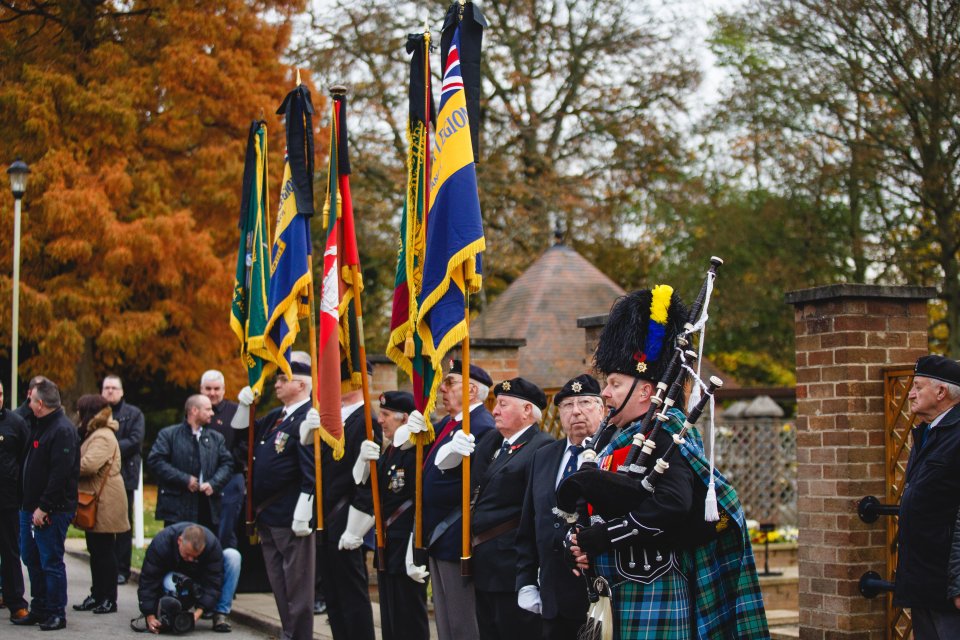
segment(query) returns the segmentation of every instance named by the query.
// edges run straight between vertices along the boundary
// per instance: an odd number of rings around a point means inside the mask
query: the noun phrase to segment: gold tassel
[[[409,358],[413,358],[415,355],[415,350],[414,339],[412,333],[409,333],[406,338],[404,348],[404,353],[405,357]]]

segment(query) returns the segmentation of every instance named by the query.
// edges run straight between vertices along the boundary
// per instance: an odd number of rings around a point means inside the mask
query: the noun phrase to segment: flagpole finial
[[[429,15],[425,13],[424,17],[423,26],[423,31],[425,35],[429,35],[430,31],[429,24]]]
[[[462,21],[465,9],[466,0],[459,0],[459,17],[460,21]]]
[[[340,99],[345,97],[347,93],[347,88],[343,85],[332,85],[329,90],[331,96],[335,99]]]
[[[301,74],[299,68],[297,68],[296,71],[296,84],[298,87],[302,85]]]

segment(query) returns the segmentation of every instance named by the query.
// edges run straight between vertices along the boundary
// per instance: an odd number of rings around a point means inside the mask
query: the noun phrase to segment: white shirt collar
[[[288,416],[294,412],[301,406],[306,403],[310,401],[309,395],[308,397],[298,402],[294,403],[290,405],[285,405],[284,408],[285,415]]]
[[[478,403],[472,404],[469,407],[469,411],[471,412],[476,408],[482,404],[481,402],[476,402]],[[456,421],[462,421],[463,413],[462,411],[456,415],[454,419]]]
[[[508,444],[512,445],[528,430],[534,425],[531,424],[514,434],[509,438],[504,439]]]
[[[341,409],[341,420],[345,422],[353,413],[363,405],[363,401],[361,401],[350,405],[342,406]]]
[[[947,410],[940,414],[930,423],[929,428],[931,429],[937,426],[942,420],[954,407],[947,408]]]

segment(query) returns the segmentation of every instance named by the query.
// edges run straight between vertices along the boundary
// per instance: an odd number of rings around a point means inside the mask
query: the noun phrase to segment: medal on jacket
[[[395,493],[402,491],[405,485],[405,469],[396,469],[396,465],[393,465],[388,472],[390,479],[388,485],[389,490]]]
[[[277,454],[281,454],[285,449],[287,443],[290,437],[288,433],[282,431],[277,433],[275,440],[274,447]]]

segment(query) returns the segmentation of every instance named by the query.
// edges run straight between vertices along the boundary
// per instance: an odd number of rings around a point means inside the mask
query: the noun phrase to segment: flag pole
[[[423,200],[422,209],[425,218],[429,208],[430,169],[429,164],[430,150],[430,112],[431,102],[429,52],[431,38],[428,19],[425,15],[423,28],[424,64],[424,108],[425,132],[423,144],[425,145],[425,165],[423,171],[424,177],[422,195]],[[417,437],[416,442],[415,510],[414,545],[414,556],[416,564],[426,564],[426,549],[423,542],[423,469],[424,443],[422,437]],[[430,416],[424,416],[424,420],[430,420]]]
[[[374,441],[373,423],[369,387],[369,379],[366,364],[366,353],[362,311],[360,284],[362,276],[358,264],[351,264],[350,268],[354,310],[357,324],[359,366],[361,374],[361,384],[365,424],[366,440]],[[377,464],[372,459],[369,464],[370,468],[370,478],[375,524],[378,570],[386,572],[385,543]],[[335,102],[343,101],[347,92],[346,87],[338,85],[331,88],[330,92]]]
[[[311,399],[311,405],[315,410],[319,410],[318,397],[318,359],[317,348],[315,288],[313,284],[313,256],[312,251],[308,255],[308,271],[311,275],[311,284],[309,290],[309,313],[308,336],[310,346],[311,364],[311,380],[312,384]],[[324,531],[322,485],[321,442],[319,429],[315,429],[313,433],[315,476],[315,501],[317,521],[316,529],[321,537]],[[296,68],[296,85],[301,86],[302,82],[299,68]]]
[[[249,407],[248,436],[247,468],[246,487],[246,532],[252,546],[257,543],[257,537],[254,519],[252,488],[253,460],[253,455],[255,444],[255,428],[256,400]]]
[[[468,278],[466,263],[462,264],[464,284],[464,318],[466,333],[462,343],[462,367],[461,372],[462,382],[461,386],[462,398],[462,422],[461,429],[465,435],[470,435],[470,416],[469,375],[470,371],[469,300],[469,290],[466,284]],[[461,466],[462,470],[462,543],[461,576],[472,576],[471,555],[471,515],[470,511],[471,481],[471,459],[468,457],[463,459]]]

